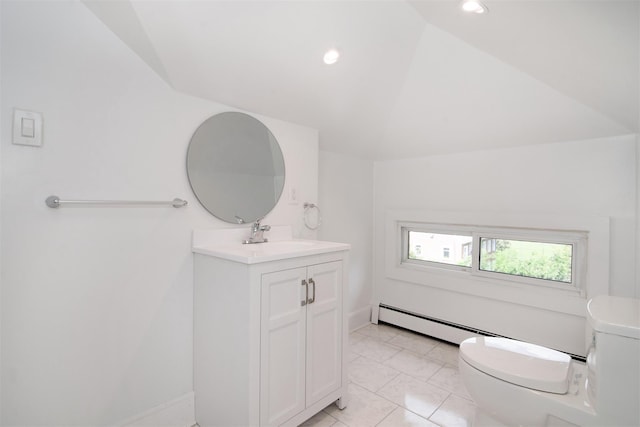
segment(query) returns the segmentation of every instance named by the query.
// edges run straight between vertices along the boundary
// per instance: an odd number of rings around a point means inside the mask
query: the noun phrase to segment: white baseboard
[[[371,306],[371,323],[374,324],[378,324],[379,318],[380,305],[380,301],[374,301]]]
[[[195,402],[194,391],[180,397],[157,406],[117,424],[118,427],[190,427],[196,424],[195,419]]]
[[[368,305],[348,314],[348,319],[349,333],[361,327],[371,323],[371,307],[372,306]]]
[[[379,314],[379,320],[407,329],[456,344],[459,344],[466,339],[472,337],[477,336],[478,332],[473,332],[429,320],[408,314],[380,307]]]

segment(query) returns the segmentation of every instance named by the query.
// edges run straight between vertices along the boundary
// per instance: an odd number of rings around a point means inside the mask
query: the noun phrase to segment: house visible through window
[[[472,242],[467,243],[463,244],[462,249],[462,255],[464,258],[468,257],[470,258],[472,254]]]
[[[407,230],[406,235],[407,254],[405,259],[412,260],[430,262],[455,266],[471,267],[471,257],[469,252],[465,253],[464,249],[466,245],[471,245],[472,241],[472,235],[466,235],[450,234],[426,232],[414,230]]]

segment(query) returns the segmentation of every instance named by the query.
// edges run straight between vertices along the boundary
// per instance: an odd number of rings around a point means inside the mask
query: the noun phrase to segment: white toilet
[[[589,301],[587,308],[589,325],[593,331],[593,339],[588,352],[586,364],[573,360],[564,353],[528,343],[504,338],[486,337],[469,338],[461,343],[459,355],[459,370],[467,390],[478,406],[474,425],[479,426],[640,426],[640,300],[620,297],[598,296]]]

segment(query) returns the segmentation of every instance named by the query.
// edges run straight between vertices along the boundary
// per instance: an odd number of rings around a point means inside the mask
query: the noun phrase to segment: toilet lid
[[[602,295],[593,298],[587,303],[588,321],[594,330],[605,333],[635,339],[640,339],[640,299],[635,299]]]
[[[569,381],[568,379],[571,359],[567,354],[540,346],[510,339],[493,337],[476,337],[467,339],[460,344],[460,357],[471,366],[492,376],[517,385],[541,391],[561,394],[565,394],[568,390]]]

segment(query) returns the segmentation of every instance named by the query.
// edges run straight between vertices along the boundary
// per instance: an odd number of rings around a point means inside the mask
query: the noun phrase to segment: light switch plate
[[[42,127],[43,121],[41,113],[34,112],[16,109],[14,109],[13,130],[13,136],[12,143],[17,145],[38,146],[36,147],[42,146]]]
[[[290,187],[288,193],[288,199],[289,205],[298,205],[299,203],[299,191],[297,187]]]

